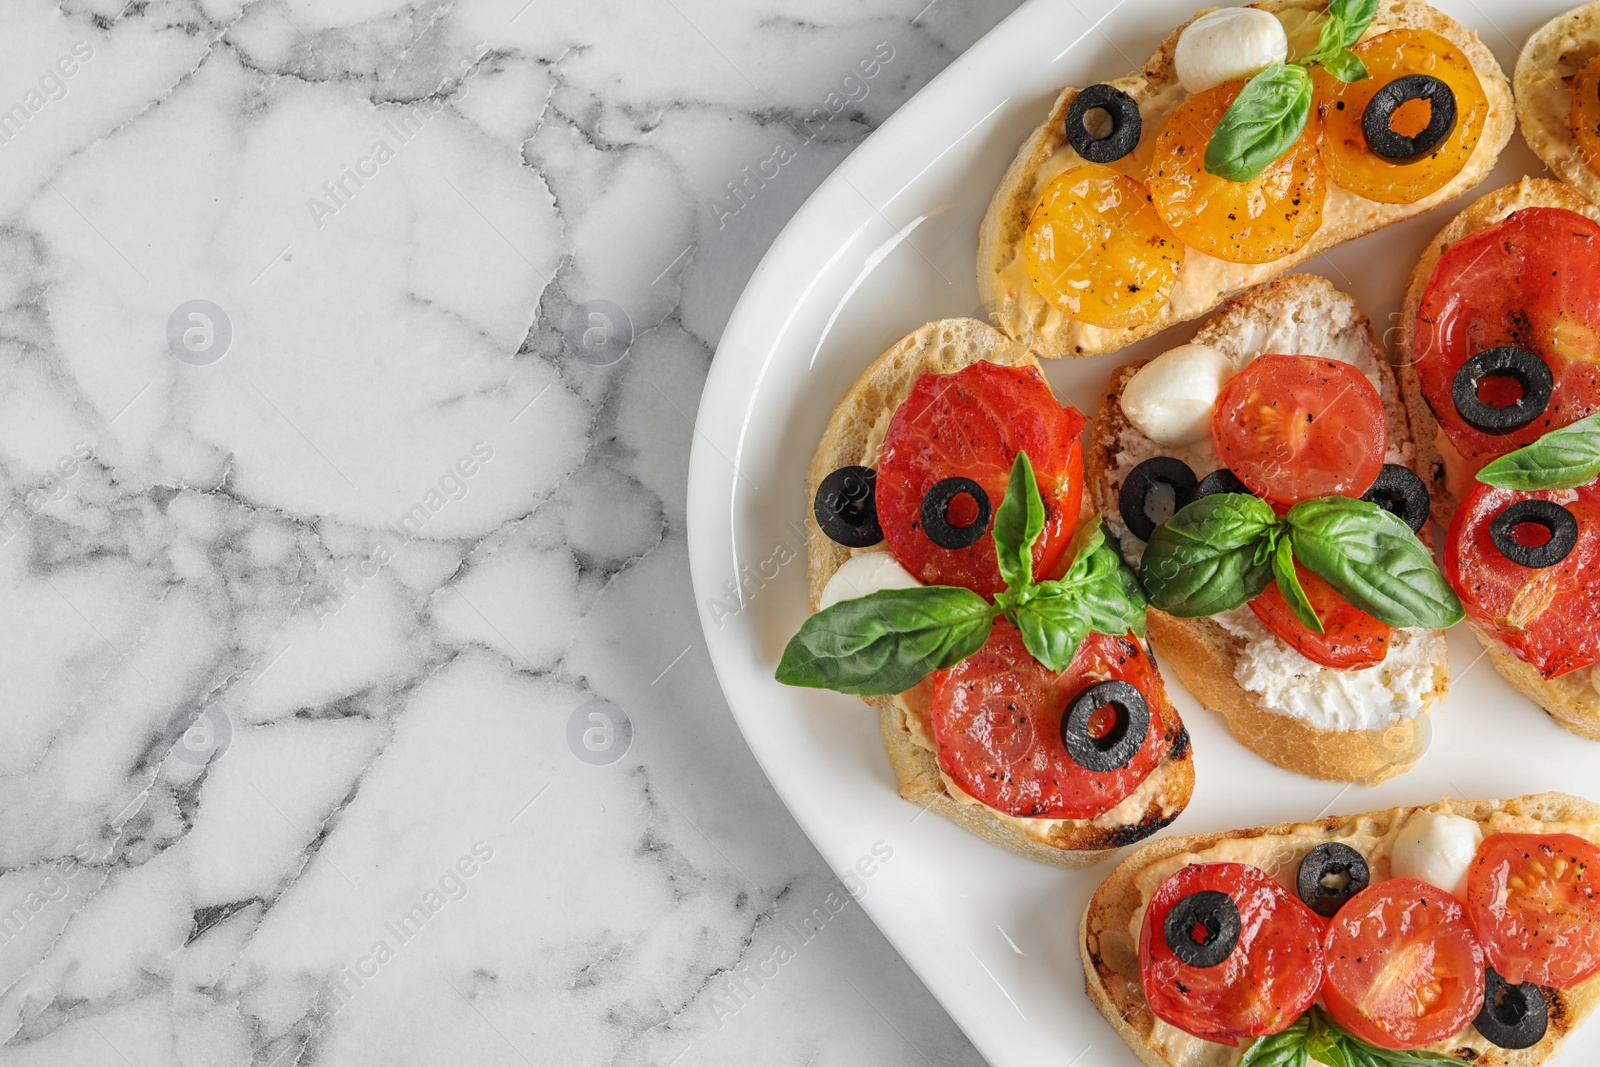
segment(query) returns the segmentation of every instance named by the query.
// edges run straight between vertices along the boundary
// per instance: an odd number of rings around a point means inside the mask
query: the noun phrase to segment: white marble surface
[[[810,190],[878,123],[1015,5],[1014,0],[130,0],[10,0],[0,36],[0,671],[7,703],[0,757],[0,1064],[975,1064],[980,1058],[824,867],[769,788],[729,717],[700,643],[685,561],[684,477],[701,382],[732,305],[765,248]],[[821,905],[829,921],[812,935],[798,924]]]

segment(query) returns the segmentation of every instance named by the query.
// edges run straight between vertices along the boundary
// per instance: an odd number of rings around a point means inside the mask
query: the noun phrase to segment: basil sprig
[[[1075,541],[1072,566],[1060,580],[1034,581],[1031,549],[1045,527],[1045,510],[1029,458],[1019,452],[992,529],[1000,572],[1007,586],[992,603],[964,587],[932,586],[882,591],[843,601],[809,617],[786,646],[775,675],[780,683],[863,695],[888,695],[914,687],[928,672],[953,666],[983,647],[998,616],[1016,625],[1030,654],[1051,671],[1064,672],[1089,632],[1144,634],[1145,599],[1137,581],[1107,541],[1099,521],[1088,524]]]
[[[1312,1007],[1283,1032],[1257,1039],[1243,1053],[1236,1067],[1304,1067],[1312,1058],[1329,1067],[1432,1067],[1439,1064],[1461,1064],[1461,1059],[1425,1050],[1401,1051],[1383,1049],[1363,1041],[1336,1024],[1322,1009]]]
[[[1292,62],[1269,65],[1250,79],[1221,118],[1207,146],[1203,165],[1208,173],[1236,182],[1250,182],[1285,153],[1302,134],[1311,113],[1312,85],[1308,67],[1320,64],[1330,75],[1346,83],[1367,79],[1368,71],[1351,49],[1360,39],[1378,10],[1380,0],[1330,0],[1327,16],[1320,29],[1317,48]]]
[[[1600,412],[1546,433],[1533,443],[1493,460],[1479,471],[1477,480],[1492,486],[1520,491],[1572,489],[1600,478]]]
[[[1290,607],[1305,625],[1319,633],[1323,630],[1293,570],[1296,560],[1329,584],[1348,602],[1391,626],[1443,629],[1461,620],[1465,612],[1428,550],[1401,519],[1370,502],[1338,495],[1299,502],[1280,520],[1266,503],[1246,494],[1213,494],[1189,504],[1155,530],[1145,550],[1140,574],[1151,605],[1178,617],[1204,617],[1241,606],[1276,581]]]
[[[1119,635],[1132,631],[1142,637],[1145,631],[1145,599],[1137,581],[1105,537],[1103,526],[1098,520],[1086,526],[1078,538],[1073,564],[1062,578],[1013,587],[997,597],[996,604],[1019,629],[1026,649],[1042,664],[1056,673],[1064,672],[1089,632]]]

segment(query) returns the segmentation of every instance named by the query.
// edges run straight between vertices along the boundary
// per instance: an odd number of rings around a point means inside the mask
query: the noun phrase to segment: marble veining
[[[723,704],[702,645],[686,569],[684,480],[701,384],[732,305],[765,248],[805,197],[865,135],[1010,9],[1016,0],[428,0],[15,0],[0,35],[0,669],[8,699],[0,761],[0,1064],[977,1064],[976,1054],[809,846],[756,767]]]

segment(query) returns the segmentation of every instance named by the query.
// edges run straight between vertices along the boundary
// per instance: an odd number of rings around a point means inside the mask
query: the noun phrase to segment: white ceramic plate
[[[734,716],[774,786],[834,871],[862,890],[865,908],[994,1067],[1135,1065],[1136,1059],[1086,999],[1076,941],[1079,918],[1092,891],[1111,867],[1064,872],[1008,853],[900,800],[870,709],[856,698],[779,686],[771,678],[783,645],[806,616],[802,524],[808,506],[803,475],[834,404],[862,369],[891,342],[928,320],[983,313],[973,277],[977,226],[993,189],[1025,135],[1042,119],[1062,84],[1084,85],[1134,70],[1198,0],[1032,0],[951,65],[850,156],[798,212],[758,268],[728,324],[702,398],[688,488],[690,550],[695,589],[712,658]],[[1292,776],[1253,756],[1175,684],[1175,697],[1193,735],[1198,784],[1193,803],[1173,828],[1185,834],[1436,800],[1442,795],[1500,797],[1550,789],[1600,796],[1600,746],[1569,736],[1500,679],[1460,627],[1451,636],[1453,691],[1435,715],[1432,745],[1417,769],[1379,788],[1347,787]],[[1397,313],[1405,276],[1428,240],[1466,199],[1316,258],[1305,267],[1352,293],[1380,328]],[[1439,6],[1479,33],[1509,73],[1524,39],[1573,0],[1437,0]],[[1053,363],[1046,371],[1059,397],[1090,413],[1113,367],[1188,339],[1193,323],[1111,356]],[[1516,134],[1483,192],[1544,169]],[[1575,1066],[1600,1059],[1600,1022],[1571,1041],[1560,1062]],[[729,595],[736,576],[744,576],[743,598]]]

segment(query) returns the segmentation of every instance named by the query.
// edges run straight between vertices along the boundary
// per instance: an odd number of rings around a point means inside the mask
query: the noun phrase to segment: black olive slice
[[[987,531],[991,515],[990,499],[981,485],[972,479],[961,477],[950,477],[935,483],[925,495],[921,510],[921,522],[924,532],[938,546],[953,550],[965,548],[977,543]],[[978,517],[970,524],[958,527],[950,523],[947,514],[948,507],[955,498],[964,494],[969,496],[977,503]]]
[[[1176,902],[1166,916],[1163,931],[1168,945],[1180,961],[1193,967],[1206,968],[1217,966],[1227,959],[1237,945],[1241,931],[1241,918],[1234,902],[1227,894],[1213,890],[1202,890],[1185,897]]]
[[[1124,523],[1133,535],[1143,541],[1148,541],[1157,524],[1149,514],[1147,508],[1151,491],[1160,483],[1172,488],[1174,496],[1173,508],[1175,512],[1194,500],[1197,483],[1195,474],[1185,462],[1174,457],[1158,456],[1143,461],[1130,471],[1124,481],[1119,494],[1119,510]]]
[[[1513,503],[1500,512],[1490,523],[1490,536],[1495,547],[1512,562],[1534,569],[1546,568],[1561,562],[1574,548],[1579,533],[1577,520],[1567,509],[1553,502],[1539,499],[1525,499]],[[1530,546],[1519,542],[1513,533],[1518,527],[1529,524],[1545,528],[1550,537],[1542,544]]]
[[[1370,884],[1370,871],[1364,857],[1354,848],[1339,842],[1326,842],[1315,847],[1304,858],[1298,870],[1297,888],[1302,901],[1322,917],[1333,917],[1346,902]]]
[[[1413,74],[1398,78],[1379,89],[1369,101],[1363,115],[1363,131],[1369,148],[1381,158],[1398,163],[1411,162],[1433,151],[1453,132],[1457,121],[1457,109],[1454,92],[1444,81],[1427,74]],[[1393,114],[1403,103],[1420,99],[1429,100],[1431,114],[1427,127],[1412,138],[1399,134],[1392,129]]]
[[[1378,477],[1361,499],[1375,504],[1400,518],[1415,532],[1419,532],[1428,519],[1430,508],[1430,494],[1422,479],[1406,466],[1395,464],[1384,464]]]
[[[1088,161],[1101,164],[1110,163],[1131,153],[1138,144],[1142,129],[1142,121],[1138,105],[1128,94],[1107,84],[1095,84],[1079,92],[1070,104],[1065,120],[1065,132],[1070,145],[1076,153]],[[1086,124],[1087,115],[1096,110],[1104,110],[1110,118],[1110,131],[1103,136],[1092,134]]]
[[[1515,346],[1501,346],[1479,352],[1461,365],[1452,381],[1452,402],[1462,419],[1478,431],[1498,435],[1510,433],[1534,421],[1548,409],[1553,393],[1553,373],[1546,363],[1535,351]],[[1521,396],[1513,403],[1502,406],[1487,405],[1477,394],[1483,378],[1511,378],[1521,387]]]
[[[871,546],[883,540],[875,503],[875,470],[864,466],[846,466],[832,472],[820,482],[814,502],[814,515],[821,531],[833,541],[847,547],[860,548]]]
[[[1498,1047],[1510,1050],[1527,1049],[1539,1043],[1545,1035],[1548,1027],[1548,1005],[1542,990],[1534,983],[1510,984],[1490,966],[1485,973],[1485,996],[1482,1009],[1474,1021],[1474,1026],[1483,1037]]]
[[[1248,487],[1228,468],[1224,467],[1213,471],[1200,480],[1196,488],[1195,499],[1221,493],[1233,494],[1254,495]]]
[[[1143,746],[1150,728],[1150,713],[1145,697],[1135,686],[1121,680],[1106,680],[1084,689],[1071,701],[1061,723],[1062,740],[1070,757],[1085,769],[1098,772],[1113,771],[1127,764]],[[1090,732],[1097,710],[1108,705],[1115,716],[1109,728],[1097,736]]]

